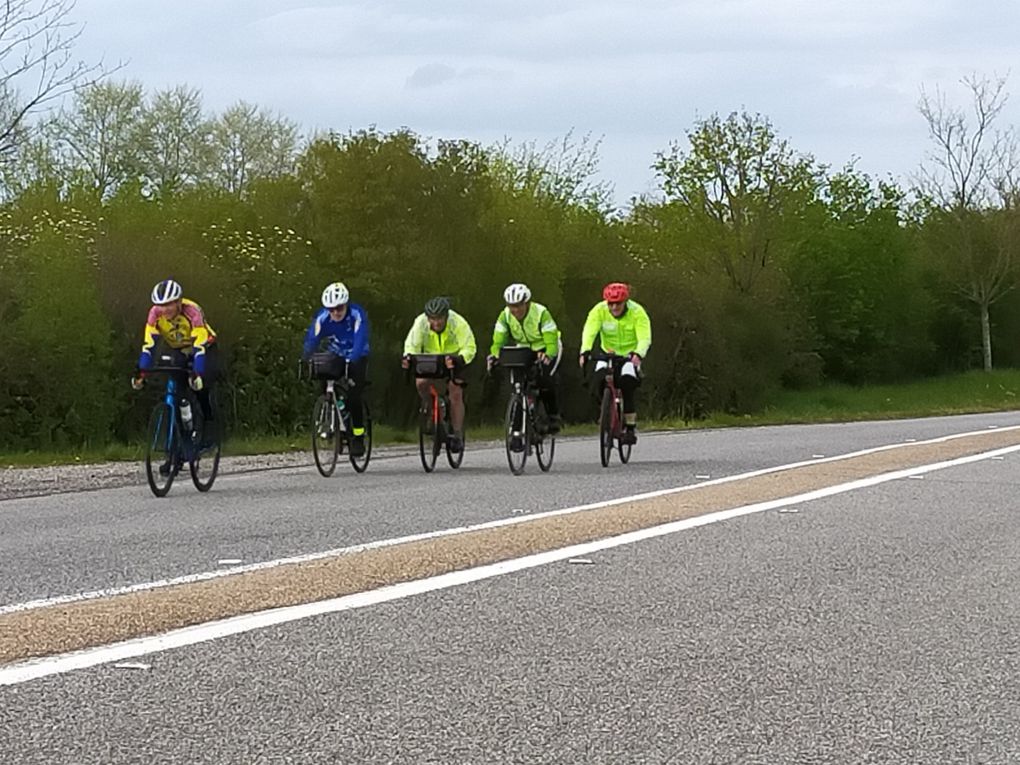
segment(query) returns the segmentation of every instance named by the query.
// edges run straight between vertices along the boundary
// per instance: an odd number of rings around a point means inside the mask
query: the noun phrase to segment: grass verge
[[[782,391],[759,412],[743,415],[716,413],[705,419],[688,423],[675,419],[642,422],[643,429],[685,429],[801,423],[843,422],[1003,411],[1020,408],[1020,370],[998,370],[987,373],[975,371],[904,384],[856,387],[844,385],[829,385],[806,391]],[[142,445],[111,444],[104,446],[71,451],[31,451],[0,454],[0,466],[23,467],[142,459]],[[225,455],[247,455],[304,450],[310,447],[306,434],[231,438],[224,450]],[[377,424],[374,434],[376,444],[417,444],[417,433]],[[503,438],[503,428],[497,424],[469,429],[468,441],[497,441]],[[597,431],[593,423],[566,426],[564,435],[590,435]]]

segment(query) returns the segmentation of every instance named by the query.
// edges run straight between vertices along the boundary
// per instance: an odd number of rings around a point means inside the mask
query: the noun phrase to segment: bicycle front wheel
[[[420,413],[419,424],[419,442],[421,463],[426,473],[430,473],[434,470],[436,461],[439,453],[442,424],[436,422],[434,407],[434,401]]]
[[[523,474],[528,455],[529,439],[527,416],[525,408],[524,396],[515,393],[508,401],[505,419],[505,447],[509,467],[513,475],[519,475]]]
[[[614,403],[612,393],[607,386],[602,397],[600,419],[600,459],[603,467],[608,467],[614,444]]]
[[[156,497],[166,496],[180,467],[179,462],[181,451],[180,437],[173,409],[164,402],[156,405],[151,413],[148,426],[145,462],[147,480],[151,490]]]
[[[349,452],[349,459],[356,472],[362,473],[366,470],[370,460],[372,451],[372,422],[370,412],[367,404],[362,401],[362,416],[365,430],[363,438],[364,442],[364,451],[362,455],[356,456],[351,452]]]
[[[312,420],[312,449],[317,469],[323,477],[329,477],[334,472],[339,454],[339,439],[337,415],[332,398],[323,393],[316,401],[313,407]]]
[[[540,468],[544,472],[548,472],[552,466],[555,450],[555,435],[548,433],[549,419],[544,405],[540,399],[536,404],[534,420],[537,426],[533,428],[535,455]]]

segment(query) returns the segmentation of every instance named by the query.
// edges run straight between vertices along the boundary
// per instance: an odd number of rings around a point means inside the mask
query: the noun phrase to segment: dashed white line
[[[324,601],[273,609],[210,622],[170,631],[162,634],[19,663],[0,668],[0,686],[11,685],[108,663],[128,660],[153,653],[197,644],[307,618],[365,607],[536,567],[560,560],[585,557],[597,552],[743,516],[806,502],[917,475],[988,459],[1019,451],[1020,444],[968,456],[891,472],[791,496],[677,521],[616,536],[505,561],[398,584]],[[602,504],[613,504],[650,495],[636,496]],[[650,492],[654,497],[673,492]]]

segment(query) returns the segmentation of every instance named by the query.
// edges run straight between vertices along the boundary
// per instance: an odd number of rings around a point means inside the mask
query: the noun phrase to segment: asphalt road
[[[1020,762],[1020,541],[1017,500],[1020,454],[814,501],[794,513],[765,512],[597,554],[592,565],[556,564],[369,608],[326,616],[146,657],[147,671],[100,667],[0,689],[0,760],[7,762],[704,763]],[[643,437],[631,466],[602,470],[591,441],[562,443],[553,474],[512,478],[499,451],[469,452],[462,472],[424,476],[414,457],[379,461],[366,475],[321,479],[310,469],[226,477],[208,497],[182,486],[166,501],[151,499],[144,487],[0,503],[0,603],[207,570],[224,556],[249,562],[507,516],[515,507],[535,511],[605,499],[841,452],[1020,422],[1016,414],[904,422],[697,432]]]
[[[431,475],[424,474],[416,456],[377,460],[362,476],[343,463],[332,478],[323,480],[312,467],[221,476],[211,493],[201,496],[184,477],[165,500],[152,497],[141,474],[135,487],[0,501],[0,605],[211,570],[223,559],[256,562],[512,516],[515,510],[538,512],[699,482],[698,476],[720,477],[807,459],[820,454],[830,456],[885,444],[1020,423],[1020,412],[894,422],[732,429],[642,436],[630,465],[600,468],[594,438],[560,442],[552,472],[544,475],[530,462],[525,477],[511,476],[501,448],[469,451],[459,472],[444,466]]]

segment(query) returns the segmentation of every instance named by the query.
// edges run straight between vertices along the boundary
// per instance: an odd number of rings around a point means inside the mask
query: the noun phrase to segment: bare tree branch
[[[993,368],[989,308],[1017,285],[1018,273],[1017,232],[1014,225],[1001,225],[1000,220],[1013,221],[1011,213],[1017,204],[1018,154],[1015,129],[997,130],[994,125],[1008,99],[1005,76],[993,79],[972,75],[961,80],[970,95],[972,113],[948,104],[945,94],[938,87],[932,96],[923,89],[917,108],[926,121],[934,148],[927,156],[928,164],[921,166],[916,184],[923,200],[928,200],[927,228],[930,233],[930,246],[944,276],[955,291],[977,307],[981,325],[983,358],[985,370]]]
[[[100,63],[92,65],[73,59],[72,50],[84,27],[72,22],[69,17],[75,6],[75,0],[0,0],[0,162],[24,140],[24,125],[29,115],[42,110],[77,87],[94,83],[107,74]]]

